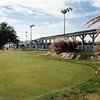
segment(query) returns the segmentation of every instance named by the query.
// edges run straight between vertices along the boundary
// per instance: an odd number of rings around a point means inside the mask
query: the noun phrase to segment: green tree
[[[18,36],[17,36],[15,31],[13,27],[9,25],[7,24],[9,23],[3,22],[0,24],[0,50],[2,48],[5,43],[9,42],[13,42],[17,44],[18,44],[19,40],[18,41]]]

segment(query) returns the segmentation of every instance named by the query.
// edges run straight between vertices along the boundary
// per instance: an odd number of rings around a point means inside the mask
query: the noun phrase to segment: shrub
[[[23,44],[22,43],[20,47],[21,47],[21,48],[26,46]]]
[[[77,42],[73,41],[68,41],[64,39],[55,39],[51,46],[52,53],[53,52],[57,53],[55,54],[60,54],[61,52],[72,51],[70,50],[75,50],[75,49],[77,46]]]

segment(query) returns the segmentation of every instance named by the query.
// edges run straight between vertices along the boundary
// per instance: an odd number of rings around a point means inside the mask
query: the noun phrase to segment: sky
[[[0,23],[2,22],[6,22],[10,25],[14,27],[15,30],[17,35],[18,35],[20,40],[24,41],[26,36],[25,34],[27,31],[27,40],[30,40],[30,25],[34,25],[36,26],[32,28],[32,39],[36,39],[41,37],[54,35],[63,34],[64,28],[63,30],[64,24],[63,26],[64,15],[60,11],[68,7],[72,7],[74,9],[66,14],[66,33],[80,31],[84,30],[97,28],[98,24],[95,25],[89,28],[88,28],[85,26],[84,25],[87,21],[96,16],[100,15],[100,0],[0,0]]]

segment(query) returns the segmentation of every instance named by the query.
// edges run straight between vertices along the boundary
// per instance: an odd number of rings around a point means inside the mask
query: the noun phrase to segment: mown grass
[[[50,94],[47,95],[41,98],[43,100],[100,100],[100,76],[95,76],[86,81],[78,85],[77,85],[74,87],[69,88],[63,91],[58,92]],[[90,96],[91,97],[86,98],[89,94]]]
[[[67,61],[62,59],[49,56],[45,55],[46,54],[42,51],[43,52],[36,51],[38,52],[32,51],[34,52],[29,52],[23,51],[25,52],[19,51],[0,51],[0,100],[37,100],[44,99],[41,97],[46,97],[47,100],[49,96],[47,95],[51,95],[54,94],[54,98],[56,96],[55,94],[56,92],[58,96],[58,92],[61,93],[66,90],[78,86],[78,85],[88,81],[90,79],[95,76],[95,72],[94,68],[96,68],[99,66],[99,62],[91,62],[83,61],[85,62],[79,61],[81,62],[73,61]]]
[[[94,73],[93,77],[86,81],[85,81],[82,83],[72,87],[68,88],[63,91],[58,92],[49,94],[43,97],[42,100],[100,100],[100,75],[95,75]],[[80,64],[85,65],[92,68],[96,71],[100,66],[100,62],[98,61],[94,61],[86,60],[88,61],[84,60],[78,61],[72,60],[68,60],[66,61],[72,63],[76,64]],[[62,61],[64,59],[60,59],[55,57],[56,58],[52,58],[54,59]]]

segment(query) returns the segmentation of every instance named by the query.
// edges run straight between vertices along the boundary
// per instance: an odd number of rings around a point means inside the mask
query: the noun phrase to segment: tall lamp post
[[[64,39],[65,37],[65,14],[68,12],[73,10],[71,9],[73,8],[69,7],[68,8],[61,10],[61,14],[62,12],[64,15]]]
[[[33,25],[30,25],[30,45],[32,48],[32,27],[35,27],[34,23]]]
[[[27,31],[25,34],[25,40],[27,46]]]

